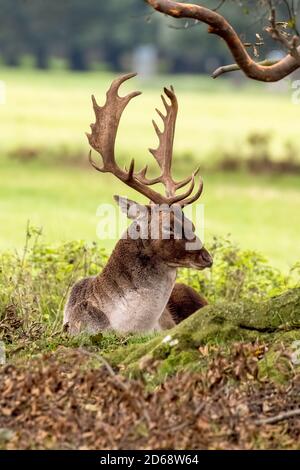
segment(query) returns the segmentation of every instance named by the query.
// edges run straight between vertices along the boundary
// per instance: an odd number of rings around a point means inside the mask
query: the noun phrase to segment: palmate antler
[[[147,166],[139,172],[134,173],[134,159],[132,160],[128,171],[121,169],[117,164],[115,158],[115,140],[121,116],[126,106],[132,98],[139,95],[138,91],[133,92],[124,97],[118,96],[118,91],[121,84],[137,74],[131,73],[115,79],[108,91],[105,105],[100,108],[93,95],[92,98],[96,121],[91,127],[92,133],[87,135],[91,147],[101,155],[103,163],[102,167],[97,166],[91,157],[91,151],[89,157],[92,166],[98,171],[112,173],[120,180],[148,198],[154,203],[171,205],[175,203],[184,206],[193,202],[200,197],[203,187],[201,177],[198,189],[193,196],[189,197],[192,193],[195,185],[195,177],[199,170],[197,170],[189,177],[181,181],[177,182],[172,179],[171,170],[174,135],[178,106],[173,87],[169,90],[165,88],[164,91],[172,104],[167,103],[162,94],[162,100],[166,110],[166,116],[156,109],[163,122],[165,128],[161,132],[154,120],[153,124],[159,139],[159,145],[156,150],[150,149],[162,172],[159,177],[151,179],[146,178]],[[150,186],[160,182],[165,186],[166,196],[154,191]],[[190,183],[189,187],[183,194],[175,195],[176,191]]]

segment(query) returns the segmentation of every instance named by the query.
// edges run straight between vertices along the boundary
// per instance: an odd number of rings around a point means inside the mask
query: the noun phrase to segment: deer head
[[[199,269],[203,269],[212,265],[212,259],[195,233],[195,228],[192,222],[183,214],[183,208],[197,200],[202,195],[203,183],[201,177],[195,193],[195,180],[199,170],[194,171],[191,176],[179,181],[173,179],[171,172],[174,136],[178,105],[173,86],[169,89],[164,88],[164,92],[170,103],[162,94],[161,98],[164,105],[166,114],[156,109],[163,122],[163,130],[161,131],[154,120],[153,125],[159,140],[158,149],[149,149],[160,169],[161,175],[152,179],[147,177],[147,166],[136,173],[134,159],[131,162],[128,170],[119,168],[115,156],[115,140],[121,116],[129,101],[141,93],[135,91],[123,97],[119,96],[118,91],[121,84],[137,74],[132,73],[119,77],[113,81],[106,95],[106,103],[102,107],[97,104],[94,96],[92,96],[93,107],[96,119],[95,123],[91,124],[91,133],[87,135],[91,147],[101,155],[103,165],[99,166],[92,160],[90,151],[89,158],[90,162],[95,169],[102,173],[110,172],[126,185],[132,188],[150,200],[149,204],[143,205],[119,196],[114,197],[121,208],[133,222],[128,231],[129,237],[138,238],[142,241],[141,249],[145,255],[157,257],[171,267],[189,267]],[[160,182],[165,188],[165,196],[150,187]],[[175,194],[184,187],[188,187],[185,191]]]

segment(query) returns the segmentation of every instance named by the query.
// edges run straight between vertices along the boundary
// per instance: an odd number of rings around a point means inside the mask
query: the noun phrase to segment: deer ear
[[[145,205],[140,204],[125,197],[114,195],[114,198],[123,213],[126,214],[129,219],[134,220],[141,220],[148,216],[148,207]]]

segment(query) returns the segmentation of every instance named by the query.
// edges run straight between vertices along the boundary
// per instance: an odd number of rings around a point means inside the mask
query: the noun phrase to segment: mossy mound
[[[151,372],[158,381],[175,372],[184,368],[200,369],[206,366],[205,355],[201,354],[201,348],[208,346],[221,346],[228,349],[232,343],[257,342],[269,345],[261,361],[261,377],[265,374],[279,380],[283,380],[293,366],[288,358],[291,354],[292,348],[295,341],[300,340],[300,288],[287,291],[281,295],[259,303],[252,302],[234,303],[227,302],[208,306],[200,310],[168,332],[163,332],[141,344],[134,344],[117,349],[106,356],[113,366],[117,366],[127,374],[135,376]],[[282,365],[287,362],[286,366]]]

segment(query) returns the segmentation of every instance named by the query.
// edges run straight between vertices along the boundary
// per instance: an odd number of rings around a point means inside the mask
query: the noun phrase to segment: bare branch
[[[288,0],[283,0],[284,3],[288,12],[289,18],[289,22],[292,28],[297,36],[300,36],[299,30],[298,30],[296,22],[296,11],[294,3],[294,0],[292,0],[291,6]]]
[[[300,46],[298,42],[299,38],[295,35],[290,46],[289,53],[282,59],[271,65],[266,65],[254,61],[247,51],[237,33],[227,20],[217,12],[199,5],[181,3],[171,0],[145,0],[149,5],[156,10],[164,14],[177,18],[195,19],[208,25],[208,32],[219,36],[225,41],[239,69],[243,71],[245,75],[252,79],[264,82],[276,82],[287,76],[300,67]],[[219,76],[216,70],[213,75]]]
[[[259,419],[255,421],[255,424],[260,425],[270,424],[274,424],[280,421],[294,417],[299,416],[300,416],[300,409],[293,409],[295,410],[291,410],[280,413],[277,415],[272,417]]]
[[[212,78],[217,78],[223,74],[235,71],[241,70],[239,66],[236,64],[229,64],[229,65],[218,67],[212,74]],[[271,66],[277,63],[279,61],[275,60],[269,60],[267,59],[257,63],[260,65],[267,66]]]
[[[278,22],[276,18],[276,11],[274,6],[272,0],[268,0],[270,11],[270,19],[269,17],[270,26],[264,29],[269,33],[272,38],[282,44],[284,47],[294,59],[300,63],[300,54],[296,47],[299,45],[299,38],[296,34],[291,38],[289,34],[284,30],[287,26],[287,22]]]
[[[213,7],[213,11],[218,11],[223,6],[226,1],[227,0],[220,0],[219,4],[214,8]]]

